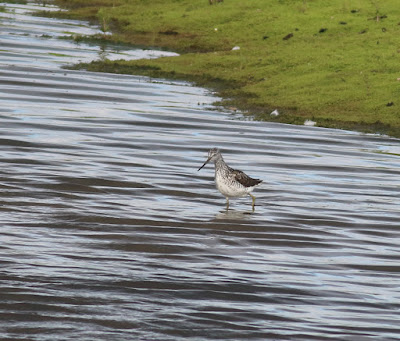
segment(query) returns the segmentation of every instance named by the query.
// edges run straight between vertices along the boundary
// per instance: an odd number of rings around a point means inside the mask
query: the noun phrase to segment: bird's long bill
[[[210,161],[211,157],[207,159],[204,163],[198,170],[199,171]]]

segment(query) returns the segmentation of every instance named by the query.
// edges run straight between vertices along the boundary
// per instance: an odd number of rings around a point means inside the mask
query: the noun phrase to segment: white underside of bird
[[[254,189],[256,186],[246,187],[241,184],[235,179],[234,175],[232,175],[227,178],[216,172],[215,179],[216,187],[220,193],[227,198],[242,197],[249,195]]]

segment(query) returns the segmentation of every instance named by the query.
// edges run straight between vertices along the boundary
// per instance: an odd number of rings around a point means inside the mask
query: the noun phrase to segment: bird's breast
[[[243,196],[248,194],[248,192],[247,188],[242,185],[238,182],[232,177],[227,174],[222,174],[217,172],[215,178],[216,186],[219,191],[226,197],[238,197]]]

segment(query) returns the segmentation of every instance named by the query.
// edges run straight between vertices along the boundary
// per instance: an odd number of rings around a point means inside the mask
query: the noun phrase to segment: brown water
[[[392,138],[319,128],[245,121],[236,116],[210,110],[210,104],[216,99],[207,91],[185,83],[153,82],[146,78],[61,70],[57,66],[65,62],[65,54],[99,54],[96,48],[56,40],[58,32],[94,30],[84,23],[30,17],[24,12],[35,7],[16,5],[14,14],[1,14],[0,89],[0,270],[0,338],[6,340],[358,340],[398,340],[400,336],[400,223],[400,141]],[[212,165],[196,172],[205,159],[207,149],[216,146],[221,147],[227,163],[265,181],[256,189],[257,207],[252,214],[250,198],[231,200],[231,211],[224,211],[225,199],[214,189]],[[53,48],[61,52],[55,55],[48,54]],[[41,38],[42,31],[52,37]]]

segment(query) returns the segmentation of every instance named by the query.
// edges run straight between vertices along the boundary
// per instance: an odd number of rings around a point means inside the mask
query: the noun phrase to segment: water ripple
[[[140,77],[59,70],[54,56],[42,58],[49,46],[39,33],[49,19],[28,17],[25,12],[36,6],[13,5],[18,16],[8,15],[1,36],[7,43],[0,55],[0,147],[1,279],[0,334],[3,339],[63,340],[73,338],[81,340],[209,340],[214,339],[237,340],[398,340],[400,333],[398,325],[400,271],[399,232],[400,144],[398,139],[336,130],[237,120],[234,115],[213,110],[211,104],[217,100],[209,91],[179,82],[154,81]],[[256,191],[257,205],[254,214],[248,198],[232,200],[230,212],[224,210],[225,200],[214,188],[212,166],[196,171],[205,160],[207,149],[216,146],[221,147],[227,163],[265,181]],[[58,36],[67,24],[70,30],[92,30],[89,26],[51,20],[50,35]],[[32,48],[24,44],[23,32],[31,30]],[[81,47],[63,46],[73,54]],[[11,62],[10,55],[19,56]]]

